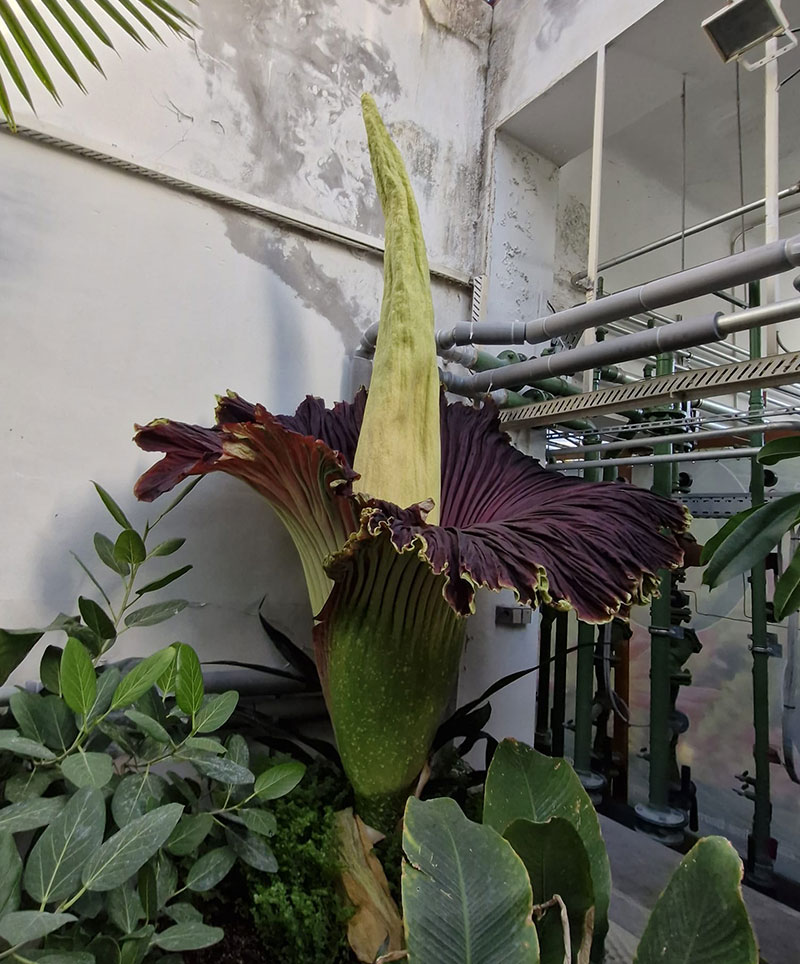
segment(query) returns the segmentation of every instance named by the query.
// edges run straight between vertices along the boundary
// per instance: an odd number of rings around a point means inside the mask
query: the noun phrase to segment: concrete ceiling
[[[687,196],[689,201],[714,212],[737,205],[739,197],[735,67],[723,63],[700,27],[700,21],[723,5],[723,0],[666,0],[614,41],[607,53],[606,146],[652,177],[680,193],[682,180],[681,149],[681,83],[686,74],[687,120]],[[595,67],[593,57],[524,108],[503,125],[503,130],[559,165],[585,152],[591,146]],[[745,188],[747,200],[763,196],[763,163],[764,69],[753,72],[740,70]],[[781,100],[781,186],[800,179],[800,112],[794,107],[800,94],[800,74],[783,89]],[[780,58],[779,67],[782,80],[800,66],[800,47]],[[800,0],[784,0],[783,7],[791,24],[800,26]]]

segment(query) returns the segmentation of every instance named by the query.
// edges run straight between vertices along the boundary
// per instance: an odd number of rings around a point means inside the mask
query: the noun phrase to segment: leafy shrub
[[[250,769],[249,746],[237,732],[224,741],[216,734],[237,707],[238,693],[205,694],[200,662],[192,647],[177,642],[136,663],[128,672],[97,664],[123,629],[158,622],[187,605],[182,599],[140,607],[137,600],[182,576],[190,566],[134,588],[140,567],[150,558],[174,553],[184,541],[174,538],[147,551],[146,540],[163,514],[139,535],[110,496],[98,487],[99,496],[123,530],[115,542],[98,533],[94,542],[100,560],[123,580],[122,601],[115,607],[97,579],[82,562],[107,606],[81,596],[78,617],[60,616],[44,630],[0,631],[0,680],[4,678],[46,631],[62,630],[68,637],[63,649],[49,646],[39,668],[43,692],[15,691],[0,730],[0,863],[0,956],[24,963],[40,960],[49,964],[138,964],[218,943],[224,931],[206,925],[194,899],[218,885],[238,860],[263,872],[274,872],[279,864],[268,842],[277,828],[276,815],[265,805],[291,791],[304,776],[303,763],[266,761],[257,774]]]

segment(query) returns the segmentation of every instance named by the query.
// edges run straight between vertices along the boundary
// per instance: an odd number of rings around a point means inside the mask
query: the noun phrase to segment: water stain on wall
[[[435,28],[446,32],[472,45],[485,56],[490,39],[491,23],[491,11],[488,6],[478,2],[467,3],[462,0],[419,0],[421,9],[428,23]]]

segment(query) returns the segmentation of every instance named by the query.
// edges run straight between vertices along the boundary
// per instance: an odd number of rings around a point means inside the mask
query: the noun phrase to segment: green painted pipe
[[[589,775],[591,771],[592,713],[594,693],[594,653],[595,629],[592,625],[578,621],[578,646],[576,664],[574,751],[574,767],[580,778]],[[583,471],[583,477],[588,481],[595,482],[600,481],[601,470],[588,468]],[[599,441],[599,437],[586,436],[583,444],[594,444]],[[599,459],[599,453],[588,453],[587,459]]]
[[[754,791],[754,809],[749,874],[751,881],[758,886],[768,887],[773,884],[773,861],[770,853],[771,811],[769,744],[769,659],[767,629],[766,566],[763,560],[751,569],[751,606],[752,674],[755,782]],[[750,495],[752,505],[764,502],[764,468],[754,457],[751,461]],[[759,358],[762,354],[761,331],[757,328],[749,332],[750,358]],[[763,412],[762,396],[760,390],[751,390],[749,398],[749,414],[760,418]],[[749,286],[749,300],[752,308],[760,303],[759,285],[755,283]],[[754,433],[751,437],[751,446],[762,446],[763,433]]]
[[[652,600],[651,607],[650,727],[649,776],[649,807],[658,810],[666,810],[668,806],[669,754],[670,741],[669,718],[671,697],[670,676],[671,576],[667,570],[659,570],[659,597]],[[672,481],[672,466],[668,463],[655,463],[653,467],[653,492],[666,497],[671,497]],[[667,375],[674,373],[674,357],[668,352],[657,358],[656,375]],[[653,446],[654,455],[671,453],[672,447],[670,443],[661,443]]]

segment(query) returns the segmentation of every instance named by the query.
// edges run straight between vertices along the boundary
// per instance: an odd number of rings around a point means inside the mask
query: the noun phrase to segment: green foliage
[[[272,842],[278,865],[276,873],[268,878],[250,873],[253,919],[265,943],[264,957],[276,964],[350,964],[351,958],[346,938],[346,922],[350,912],[336,889],[338,870],[337,848],[334,827],[334,813],[347,803],[345,785],[337,770],[324,764],[312,764],[307,777],[291,795],[275,801],[271,806],[281,831]]]
[[[9,80],[32,108],[33,99],[20,68],[20,56],[41,85],[57,102],[61,103],[56,86],[45,64],[49,55],[61,69],[82,91],[86,90],[74,62],[73,46],[83,59],[102,74],[102,68],[95,52],[97,41],[113,50],[113,43],[106,30],[91,10],[105,13],[109,19],[105,24],[114,23],[141,46],[147,46],[140,32],[144,28],[145,36],[163,42],[156,25],[167,28],[176,34],[186,36],[185,27],[192,24],[192,20],[165,0],[65,0],[17,0],[17,5],[25,19],[21,19],[7,0],[0,0],[0,22],[5,30],[0,30],[0,110],[13,131],[15,126],[8,90]],[[124,514],[109,496],[107,505],[112,515],[125,527]],[[101,487],[96,486],[102,498],[107,494]]]
[[[80,597],[78,617],[59,616],[47,629],[24,634],[32,646],[45,631],[63,631],[68,637],[63,650],[50,647],[41,662],[44,691],[14,693],[0,736],[0,864],[0,937],[7,943],[0,955],[21,964],[37,959],[66,964],[138,964],[213,945],[224,937],[221,928],[207,926],[191,900],[220,883],[237,862],[273,874],[279,865],[269,842],[279,827],[271,802],[292,790],[305,774],[301,763],[267,760],[250,770],[249,749],[243,738],[234,734],[224,743],[217,732],[237,707],[238,693],[206,695],[198,658],[191,647],[178,643],[155,652],[126,671],[98,664],[135,612],[128,612],[140,567],[154,554],[165,555],[164,542],[149,554],[146,540],[162,516],[140,534],[105,490],[97,489],[105,506],[124,531],[114,544],[108,537],[94,537],[99,558],[122,582],[121,603],[116,604],[89,572],[105,604]],[[174,703],[174,692],[191,694],[187,710]],[[5,633],[0,642],[17,641],[23,634]],[[173,540],[169,552],[178,550],[183,540]]]

